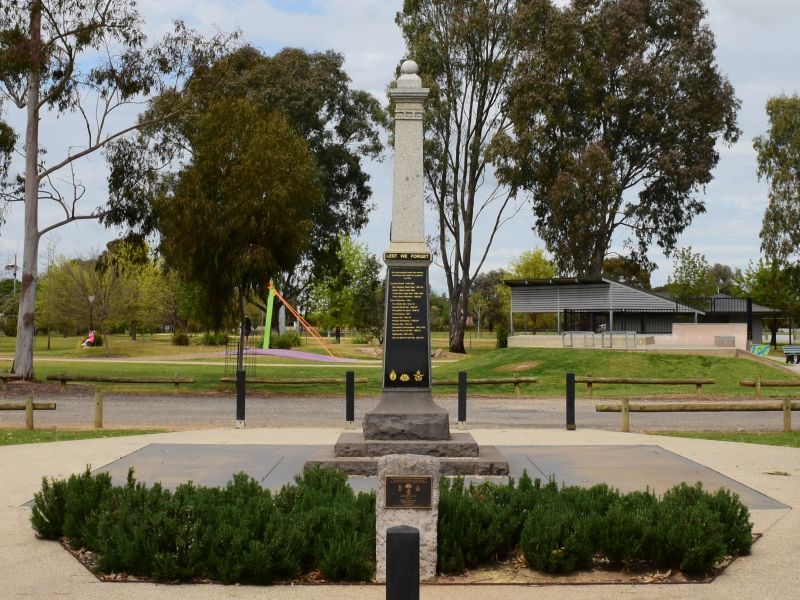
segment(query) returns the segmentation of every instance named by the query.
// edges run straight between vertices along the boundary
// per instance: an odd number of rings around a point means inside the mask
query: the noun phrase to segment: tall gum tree
[[[80,212],[78,205],[86,191],[75,173],[74,162],[102,149],[109,143],[146,124],[141,121],[114,130],[111,125],[112,116],[125,106],[166,90],[180,88],[191,75],[194,66],[206,62],[224,46],[222,39],[204,40],[178,23],[173,31],[153,46],[147,47],[141,19],[133,2],[125,0],[4,0],[0,12],[0,97],[3,102],[25,112],[24,173],[15,180],[5,181],[1,192],[5,202],[24,202],[24,237],[21,296],[18,317],[14,372],[28,379],[34,376],[33,351],[39,242],[45,233],[74,221],[99,218],[105,213],[104,206]],[[46,162],[44,151],[40,146],[40,123],[45,116],[59,117],[69,112],[83,121],[87,137],[82,146],[72,146],[65,156]],[[40,200],[53,201],[63,212],[63,219],[42,226],[39,221]],[[7,130],[0,127],[0,137],[8,138]]]
[[[438,256],[446,276],[450,309],[449,351],[465,353],[464,336],[469,309],[469,298],[472,282],[482,268],[498,230],[516,211],[510,189],[496,184],[486,150],[496,135],[508,127],[505,96],[513,68],[515,54],[511,32],[517,2],[510,0],[406,0],[396,20],[406,41],[408,55],[418,63],[423,82],[431,91],[423,119],[425,130],[425,175],[427,200],[436,208],[437,218],[436,243]],[[479,220],[488,230],[484,244],[477,242]]]
[[[759,177],[767,179],[770,185],[768,205],[764,215],[761,233],[762,247],[768,258],[784,263],[790,263],[792,258],[800,260],[800,95],[773,97],[765,105],[770,125],[767,135],[757,137],[754,141],[757,156]]]
[[[730,83],[715,64],[713,34],[704,21],[706,13],[701,0],[573,0],[564,8],[556,7],[548,0],[531,0],[521,4],[514,32],[521,52],[508,98],[514,133],[497,139],[494,150],[501,181],[531,193],[536,230],[554,257],[561,272],[598,277],[612,241],[617,235],[635,262],[648,268],[647,252],[654,243],[667,254],[674,250],[679,234],[706,208],[698,194],[710,180],[719,158],[716,142],[735,143],[740,133],[735,123],[739,102]]]

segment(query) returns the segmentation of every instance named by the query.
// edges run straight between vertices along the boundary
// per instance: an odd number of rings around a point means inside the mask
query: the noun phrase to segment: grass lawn
[[[541,382],[522,386],[523,395],[543,397],[564,397],[565,373],[572,372],[582,375],[652,378],[712,378],[718,380],[716,385],[704,386],[703,394],[710,397],[733,396],[754,397],[754,389],[739,387],[739,379],[753,379],[759,374],[766,379],[791,379],[790,373],[763,364],[741,359],[709,356],[624,352],[603,350],[548,348],[544,349],[511,348],[473,353],[453,362],[433,361],[433,379],[455,379],[459,371],[466,371],[471,379],[518,375],[538,377]],[[219,383],[225,372],[221,361],[211,364],[187,360],[180,364],[138,363],[86,359],[78,361],[38,361],[35,366],[38,379],[61,373],[106,376],[152,377],[177,375],[195,378],[196,384],[180,386],[180,393],[233,392],[233,385]],[[357,394],[374,396],[380,394],[382,372],[376,362],[358,364],[308,363],[270,359],[270,363],[281,366],[258,365],[255,376],[274,378],[335,377],[344,379],[344,371],[353,370],[357,377],[366,377],[370,383],[357,385]],[[694,386],[595,385],[594,397],[635,397],[666,395],[693,396]],[[296,395],[340,395],[344,393],[343,384],[324,385],[286,385],[252,386],[272,394]],[[119,384],[112,386],[102,384],[103,389],[112,392],[173,393],[173,386]],[[509,385],[470,387],[470,395],[512,396],[513,388]],[[800,396],[800,388],[764,388],[764,396]],[[456,394],[455,386],[434,386],[434,394]],[[586,397],[586,386],[578,384],[577,397]],[[0,361],[0,369],[9,369],[11,360]]]
[[[162,433],[168,431],[163,429],[149,430],[56,430],[36,429],[32,430],[22,429],[0,428],[0,446],[11,445],[40,443],[62,441],[91,439]]]
[[[800,431],[794,431],[789,433],[777,432],[702,432],[657,432],[656,435],[664,435],[674,437],[681,437],[697,439],[705,439],[717,441],[724,441],[750,443],[781,446],[786,446],[800,448]]]

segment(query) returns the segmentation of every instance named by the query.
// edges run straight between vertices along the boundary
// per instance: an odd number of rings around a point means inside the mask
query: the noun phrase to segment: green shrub
[[[42,480],[42,489],[34,495],[34,504],[31,516],[32,525],[37,533],[45,539],[57,539],[63,536],[67,538],[72,546],[76,548],[83,547],[93,536],[93,523],[91,518],[112,488],[110,476],[106,473],[92,475],[88,467],[83,473],[78,475],[73,474],[66,480]]]
[[[493,559],[507,555],[516,543],[516,532],[518,525],[513,501],[514,491],[513,481],[506,486],[498,486],[489,483],[465,487],[463,477],[452,480],[441,478],[440,485],[438,536],[438,568],[440,572],[458,573]]]
[[[292,330],[287,330],[282,334],[277,334],[273,333],[270,337],[270,342],[269,344],[270,348],[279,349],[290,349],[301,345],[301,338],[299,333]]]
[[[371,345],[374,338],[372,335],[365,333],[360,333],[360,332],[352,337],[351,343],[355,345]]]
[[[71,546],[75,548],[84,547],[94,534],[92,515],[96,511],[112,488],[111,478],[108,473],[102,472],[93,476],[88,466],[82,474],[69,476],[66,487],[66,500],[64,511],[63,535],[67,538]]]
[[[530,567],[547,573],[558,574],[570,573],[575,570],[590,567],[592,563],[593,551],[587,517],[583,515],[569,502],[555,501],[536,505],[530,508],[520,539],[520,548]]]
[[[13,317],[7,316],[2,319],[2,331],[5,336],[10,337],[16,337],[17,331],[17,319]]]
[[[752,525],[748,509],[740,500],[737,494],[733,493],[726,489],[720,488],[708,498],[709,506],[719,517],[722,528],[723,541],[726,546],[726,554],[737,556],[749,554],[753,542],[752,531]]]
[[[95,553],[101,572],[125,572],[165,581],[211,579],[227,583],[265,584],[318,570],[327,580],[365,581],[373,578],[375,567],[375,494],[354,494],[343,473],[319,468],[306,470],[274,495],[245,474],[236,474],[225,488],[207,488],[185,483],[173,493],[157,485],[150,487],[135,481],[131,471],[125,486],[113,488],[108,475],[85,472],[65,480],[45,480],[35,496],[31,522],[38,535],[53,540],[65,535],[73,546],[84,546]],[[710,495],[699,485],[678,485],[659,499],[649,491],[622,495],[604,485],[583,489],[533,481],[524,473],[517,483],[465,485],[462,478],[440,482],[438,568],[444,572],[457,572],[505,557],[519,548],[533,568],[550,573],[565,573],[590,566],[597,552],[613,563],[627,566],[644,559],[692,575],[708,572],[725,554],[738,555],[750,551],[752,528],[748,512],[735,495],[723,490]]]
[[[667,491],[662,498],[657,510],[656,547],[656,562],[660,565],[680,570],[691,575],[698,575],[708,572],[727,553],[723,535],[723,528],[718,515],[711,507],[708,501],[708,495],[699,483],[693,487],[684,483]]]
[[[229,337],[227,333],[211,332],[205,332],[201,338],[200,342],[202,345],[215,346],[223,346],[227,345]]]
[[[496,348],[508,348],[508,336],[509,332],[507,324],[501,320],[496,327]]]
[[[187,333],[183,332],[175,332],[172,336],[172,344],[178,346],[189,346],[189,337]]]
[[[375,568],[375,493],[355,495],[347,482],[347,475],[330,469],[311,468],[296,477],[294,485],[284,486],[275,499],[276,505],[281,512],[291,518],[295,531],[307,541],[298,558],[304,570],[318,569],[330,580],[362,580],[371,578]]]
[[[42,478],[42,489],[34,494],[34,504],[32,509],[31,518],[32,525],[37,534],[44,539],[56,540],[63,536],[64,521],[67,492],[67,482],[63,480],[49,480]]]
[[[635,492],[619,497],[617,501],[610,504],[602,520],[602,525],[597,535],[595,548],[601,553],[614,565],[622,565],[627,569],[634,561],[654,559],[655,553],[655,533],[657,500],[656,496],[649,492]]]

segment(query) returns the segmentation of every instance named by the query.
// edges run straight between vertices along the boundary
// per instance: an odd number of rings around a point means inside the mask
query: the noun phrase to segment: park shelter
[[[674,323],[747,323],[749,339],[761,340],[761,317],[776,316],[777,311],[754,303],[748,298],[737,298],[723,294],[681,301],[657,293],[602,277],[571,277],[540,279],[506,279],[502,281],[511,288],[511,335],[514,335],[513,318],[516,313],[549,313],[557,315],[557,333],[564,331],[626,331],[641,334],[670,334]]]

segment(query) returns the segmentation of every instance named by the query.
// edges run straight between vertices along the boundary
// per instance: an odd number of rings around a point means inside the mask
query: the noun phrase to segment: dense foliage
[[[764,215],[761,233],[762,247],[768,258],[788,263],[800,257],[800,182],[800,96],[796,95],[775,97],[767,102],[766,109],[770,125],[768,134],[755,138],[754,145],[757,155],[759,177],[767,180],[770,184],[769,203]]]
[[[706,11],[701,0],[572,0],[563,8],[548,0],[521,2],[515,30],[521,53],[509,93],[509,117],[513,124],[513,135],[496,140],[496,159],[501,180],[516,188],[531,192],[537,232],[555,257],[562,272],[599,276],[613,238],[626,243],[631,255],[641,266],[647,266],[647,250],[655,243],[669,253],[682,232],[705,207],[698,193],[710,181],[719,157],[717,142],[734,143],[737,139],[736,115],[739,105],[732,86],[716,65],[714,36],[705,20]]]
[[[613,564],[626,567],[635,562],[646,561],[661,567],[679,569],[690,576],[708,572],[726,555],[736,556],[748,553],[752,542],[752,527],[747,509],[734,493],[721,489],[714,493],[706,492],[699,483],[694,486],[682,484],[668,491],[660,499],[648,491],[622,494],[603,485],[586,489],[574,487],[559,488],[553,481],[544,485],[523,475],[517,484],[465,486],[462,481],[442,481],[439,512],[439,569],[444,572],[459,572],[511,554],[518,548],[531,568],[550,573],[567,573],[591,566],[594,555],[602,555]]]
[[[244,474],[237,474],[225,488],[206,488],[187,483],[172,492],[156,484],[149,488],[130,476],[123,487],[113,487],[107,474],[92,475],[88,470],[67,480],[43,481],[42,489],[35,496],[31,522],[39,535],[49,540],[65,536],[74,548],[86,547],[96,553],[101,572],[124,572],[167,581],[208,578],[227,583],[269,584],[278,579],[291,579],[318,569],[326,580],[370,580],[375,571],[375,494],[354,494],[342,473],[312,468],[274,495]]]
[[[274,495],[244,474],[239,474],[223,489],[184,484],[172,492],[157,484],[149,488],[129,475],[126,485],[114,488],[108,474],[93,475],[88,471],[65,480],[43,481],[41,491],[35,494],[31,520],[38,535],[47,539],[66,537],[73,548],[84,547],[96,553],[98,569],[103,572],[124,572],[166,581],[208,578],[227,583],[265,584],[318,571],[328,580],[369,581],[375,572],[375,494],[354,494],[343,474],[331,470],[309,469]],[[626,567],[641,561],[698,575],[710,571],[724,556],[748,554],[753,539],[748,509],[727,489],[708,494],[698,485],[680,484],[659,498],[648,492],[622,494],[601,484],[588,489],[532,481],[525,473],[517,483],[466,485],[462,479],[441,479],[438,530],[438,571],[456,573],[501,559],[519,550],[532,568],[549,573],[567,573],[592,566],[594,556],[602,555],[614,565]]]

